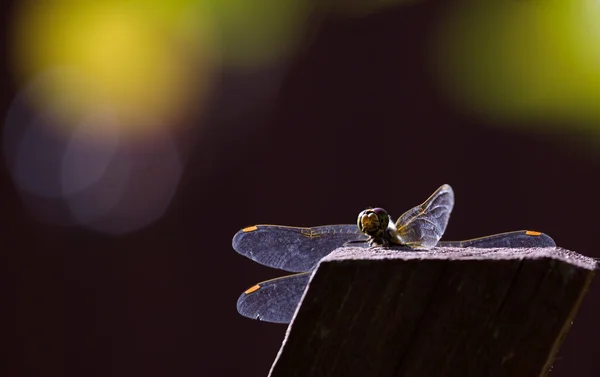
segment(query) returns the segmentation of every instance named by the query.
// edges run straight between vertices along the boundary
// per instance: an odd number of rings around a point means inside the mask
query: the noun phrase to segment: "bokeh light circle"
[[[542,127],[549,125],[566,125],[567,131],[582,130],[600,135],[600,28],[597,21],[600,17],[600,2],[593,0],[578,2],[549,1],[543,4],[535,2],[463,2],[458,6],[449,9],[442,16],[433,39],[432,67],[440,88],[449,100],[462,110],[487,120],[493,120],[498,124],[527,124]]]

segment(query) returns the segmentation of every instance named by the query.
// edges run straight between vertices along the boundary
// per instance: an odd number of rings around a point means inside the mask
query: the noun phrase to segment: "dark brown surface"
[[[270,377],[322,376],[542,376],[546,374],[588,288],[594,273],[595,261],[561,248],[529,249],[439,249],[427,252],[401,252],[382,249],[342,248],[325,258],[314,275],[300,307],[286,335],[286,339],[271,372]]]

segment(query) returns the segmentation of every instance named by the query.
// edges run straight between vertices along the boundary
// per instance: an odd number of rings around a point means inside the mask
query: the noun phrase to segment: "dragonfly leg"
[[[370,247],[384,246],[388,246],[391,244],[388,239],[381,237],[379,238],[371,237],[366,241],[368,242]]]

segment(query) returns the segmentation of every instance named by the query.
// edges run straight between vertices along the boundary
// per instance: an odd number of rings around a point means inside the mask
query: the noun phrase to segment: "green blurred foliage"
[[[593,0],[571,2],[554,0],[550,1],[518,1],[464,2],[446,14],[437,27],[432,56],[432,65],[444,92],[458,107],[477,115],[509,124],[515,120],[526,120],[533,125],[569,125],[567,131],[582,131],[600,135],[600,22],[600,2]]]

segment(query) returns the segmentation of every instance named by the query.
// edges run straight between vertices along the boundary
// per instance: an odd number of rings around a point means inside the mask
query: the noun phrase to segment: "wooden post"
[[[321,376],[433,377],[438,376],[523,376],[532,377],[545,376],[573,320],[594,275],[596,263],[593,259],[559,248],[527,249],[465,249],[443,248],[425,252],[405,251],[390,249],[340,248],[323,260],[313,275],[295,316],[287,331],[285,340],[270,373],[270,377]]]

